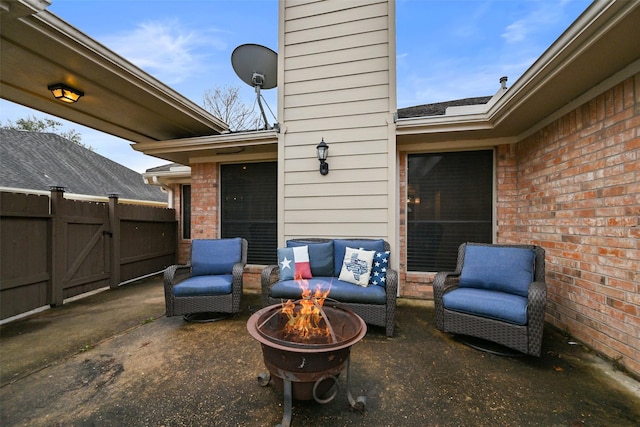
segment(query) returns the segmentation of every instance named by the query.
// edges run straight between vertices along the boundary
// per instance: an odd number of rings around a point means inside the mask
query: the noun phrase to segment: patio
[[[246,331],[246,320],[261,306],[258,292],[245,289],[240,315],[215,323],[185,323],[181,317],[165,318],[161,276],[157,276],[93,295],[0,327],[1,384],[0,392],[1,422],[4,426],[100,425],[173,426],[185,425],[248,426],[272,426],[282,421],[283,397],[274,387],[261,388],[255,377],[264,370],[260,346]],[[333,401],[323,406],[314,402],[294,402],[292,425],[431,425],[518,426],[535,425],[558,426],[632,426],[640,419],[640,385],[555,330],[545,329],[542,357],[505,358],[477,351],[434,329],[432,302],[401,299],[396,313],[396,330],[393,338],[386,338],[383,328],[370,327],[366,337],[351,350],[351,392],[356,395],[366,392],[367,404],[365,413],[349,411],[343,375],[340,379],[341,390]]]

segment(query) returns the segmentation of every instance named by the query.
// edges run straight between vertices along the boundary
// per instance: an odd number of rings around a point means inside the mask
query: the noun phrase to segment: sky
[[[492,95],[500,88],[499,77],[508,76],[507,87],[518,79],[592,2],[587,0],[396,0],[397,104],[399,108],[471,97]],[[257,110],[255,90],[236,76],[231,64],[231,54],[237,46],[247,43],[260,44],[278,52],[278,0],[53,0],[48,10],[199,105],[206,91],[225,86],[238,86],[243,102]],[[0,100],[0,120],[2,124],[31,116],[38,118],[52,118],[62,123],[61,131],[73,129],[82,134],[82,143],[93,147],[95,152],[141,173],[148,169],[169,162],[134,151],[128,141],[15,104]],[[277,89],[262,90],[266,103],[268,119],[275,121],[267,109],[277,113]]]

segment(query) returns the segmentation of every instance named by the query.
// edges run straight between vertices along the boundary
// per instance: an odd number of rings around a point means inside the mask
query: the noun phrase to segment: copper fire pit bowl
[[[261,385],[266,386],[272,377],[275,385],[284,392],[285,404],[285,414],[282,425],[289,426],[291,409],[291,399],[300,400],[315,400],[320,403],[329,403],[336,395],[339,387],[337,378],[342,370],[347,366],[347,389],[348,387],[350,348],[365,336],[367,329],[365,322],[353,312],[344,308],[330,305],[327,300],[322,308],[323,316],[322,324],[326,323],[331,331],[331,336],[324,339],[309,342],[286,335],[284,327],[288,321],[287,315],[282,313],[282,306],[278,304],[266,307],[253,314],[247,322],[247,329],[250,335],[261,344],[264,363],[270,375],[261,374],[259,378]],[[348,390],[347,395],[352,406],[360,411],[364,409],[365,399],[363,395],[354,400]],[[334,388],[334,392],[327,395]]]

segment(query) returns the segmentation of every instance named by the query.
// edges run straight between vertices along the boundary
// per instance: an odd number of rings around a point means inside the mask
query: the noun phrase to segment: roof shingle
[[[42,133],[0,128],[0,186],[33,190],[48,191],[50,186],[63,186],[68,193],[105,197],[116,192],[120,198],[150,201],[167,202],[167,195],[158,187],[145,184],[141,174],[53,133]]]

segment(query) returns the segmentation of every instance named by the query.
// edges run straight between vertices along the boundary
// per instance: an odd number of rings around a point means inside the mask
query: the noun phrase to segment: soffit
[[[397,120],[397,144],[406,144],[460,140],[494,139],[500,142],[509,137],[516,139],[545,119],[596,87],[611,76],[635,63],[640,57],[640,2],[594,2],[524,74],[499,100],[484,113],[480,114],[452,116],[437,116]]]
[[[49,12],[41,9],[47,6],[49,2],[30,0],[0,2],[0,83],[0,94],[4,99],[114,135],[136,143],[217,134],[228,130],[228,126],[217,118]],[[54,99],[47,89],[48,85],[60,82],[81,90],[86,94],[75,104],[65,104]]]
[[[144,143],[132,144],[133,148],[146,154],[184,165],[189,165],[195,162],[214,162],[245,161],[277,157],[278,143],[278,131],[274,129],[266,130],[231,133],[198,137]]]

